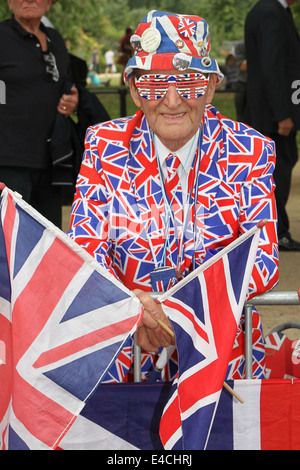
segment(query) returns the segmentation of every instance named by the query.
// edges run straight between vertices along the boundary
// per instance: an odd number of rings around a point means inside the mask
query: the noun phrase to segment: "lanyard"
[[[166,236],[163,250],[163,255],[158,266],[160,269],[164,264],[166,267],[167,249],[168,247],[170,251],[170,241],[168,235],[171,219],[172,217],[175,233],[176,231],[176,236],[179,241],[178,246],[178,255],[177,268],[179,271],[183,256],[184,238],[188,222],[192,196],[192,191],[193,185],[191,185],[189,196],[187,199],[188,203],[188,211],[185,211],[183,206],[183,221],[182,234],[180,240],[179,240],[178,233],[175,219],[172,208],[172,204],[173,198],[169,203],[166,193],[164,183],[162,186],[162,191],[164,204],[166,217],[166,225],[165,230]],[[197,166],[195,173],[194,180],[195,196],[194,203],[195,207],[194,216],[196,219],[196,210],[198,191],[198,181],[202,142],[203,132],[203,126],[201,122],[199,140]],[[184,170],[189,159],[191,150],[194,146],[196,135],[196,133],[191,144],[190,149],[185,161],[175,192],[176,194],[177,187],[180,185]],[[156,155],[161,182],[164,181],[156,147],[155,139],[155,135],[153,135],[154,148]],[[194,219],[193,235],[194,247],[195,245],[195,232],[196,222]],[[195,156],[196,159],[197,152]]]

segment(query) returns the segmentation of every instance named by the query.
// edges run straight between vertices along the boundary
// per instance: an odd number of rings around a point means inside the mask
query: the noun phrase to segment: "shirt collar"
[[[285,8],[288,8],[288,4],[287,4],[286,0],[278,0],[281,5]]]
[[[170,151],[160,140],[155,134],[156,149],[157,149],[160,164],[162,168],[166,165],[163,164],[170,153],[177,155],[181,162],[184,171],[188,173],[191,167],[194,157],[198,145],[199,133],[199,129],[195,135],[182,147],[175,152]],[[189,155],[188,162],[186,160]],[[192,149],[191,147],[192,144]]]
[[[14,15],[12,15],[11,20],[12,27],[16,30],[18,34],[23,37],[29,36],[32,33],[30,33],[25,29],[23,28],[19,22],[15,19]],[[40,25],[40,29],[47,35],[47,32],[45,27],[43,23],[41,21]]]

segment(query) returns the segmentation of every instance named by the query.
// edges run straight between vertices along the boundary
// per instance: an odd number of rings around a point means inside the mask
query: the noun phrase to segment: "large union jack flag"
[[[106,375],[109,368],[128,338],[137,329],[141,316],[141,309],[139,300],[108,272],[103,270],[86,252],[1,183],[2,193],[0,203],[1,220],[0,231],[0,448],[5,449],[44,449],[55,448],[76,419],[95,389]]]
[[[209,438],[211,428],[230,359],[234,341],[244,304],[258,246],[260,227],[254,227],[202,265],[181,282],[159,297],[165,312],[171,321],[175,332],[178,355],[178,372],[172,386],[170,397],[163,414],[160,427],[160,434],[165,449],[205,449]]]

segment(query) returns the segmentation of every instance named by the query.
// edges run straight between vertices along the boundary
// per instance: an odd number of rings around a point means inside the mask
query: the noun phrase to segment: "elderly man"
[[[10,188],[20,193],[23,198],[57,226],[61,226],[61,197],[60,188],[52,186],[51,168],[50,141],[57,114],[64,116],[72,114],[78,104],[78,91],[72,85],[69,73],[69,56],[62,37],[54,28],[46,28],[40,20],[51,9],[52,0],[6,0],[13,17],[0,23],[0,76],[6,87],[6,104],[1,106],[0,121],[0,180]]]
[[[218,251],[263,219],[270,220],[263,230],[248,295],[256,295],[273,287],[278,279],[278,259],[276,229],[276,215],[272,174],[275,162],[274,147],[272,142],[252,129],[222,116],[210,105],[216,85],[223,78],[216,61],[209,57],[210,46],[208,26],[204,19],[196,16],[186,16],[152,10],[142,21],[131,39],[135,52],[125,68],[125,78],[129,83],[132,98],[140,109],[134,116],[109,122],[89,128],[86,137],[86,148],[77,182],[69,235],[138,296],[144,307],[143,321],[138,333],[138,341],[144,351],[145,377],[158,349],[175,343],[172,337],[156,323],[158,318],[170,326],[159,305],[154,301],[148,292],[166,290],[202,263],[214,252]],[[113,377],[117,381],[125,377]],[[263,365],[258,375],[262,374]]]

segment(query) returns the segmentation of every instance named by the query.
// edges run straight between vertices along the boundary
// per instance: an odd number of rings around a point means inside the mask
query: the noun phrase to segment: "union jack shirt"
[[[178,266],[178,247],[177,232],[171,218],[166,233],[166,214],[163,197],[163,189],[154,148],[152,132],[143,113],[140,109],[135,115],[95,125],[87,130],[83,160],[77,181],[75,197],[73,203],[69,236],[88,251],[103,266],[117,277],[130,289],[136,288],[151,291],[151,273],[162,259],[167,236],[167,265]],[[194,168],[199,161],[199,173],[191,169],[190,182],[190,213],[184,234],[182,259],[179,267],[183,277],[202,263],[210,256],[250,229],[263,219],[269,220],[261,232],[257,256],[249,286],[248,299],[269,290],[278,282],[278,255],[273,173],[275,162],[274,143],[250,127],[222,116],[214,107],[209,105],[204,112],[202,146],[196,151]],[[239,379],[242,375],[239,355],[234,354],[230,370],[238,371]],[[259,319],[254,319],[254,324],[259,328]]]

